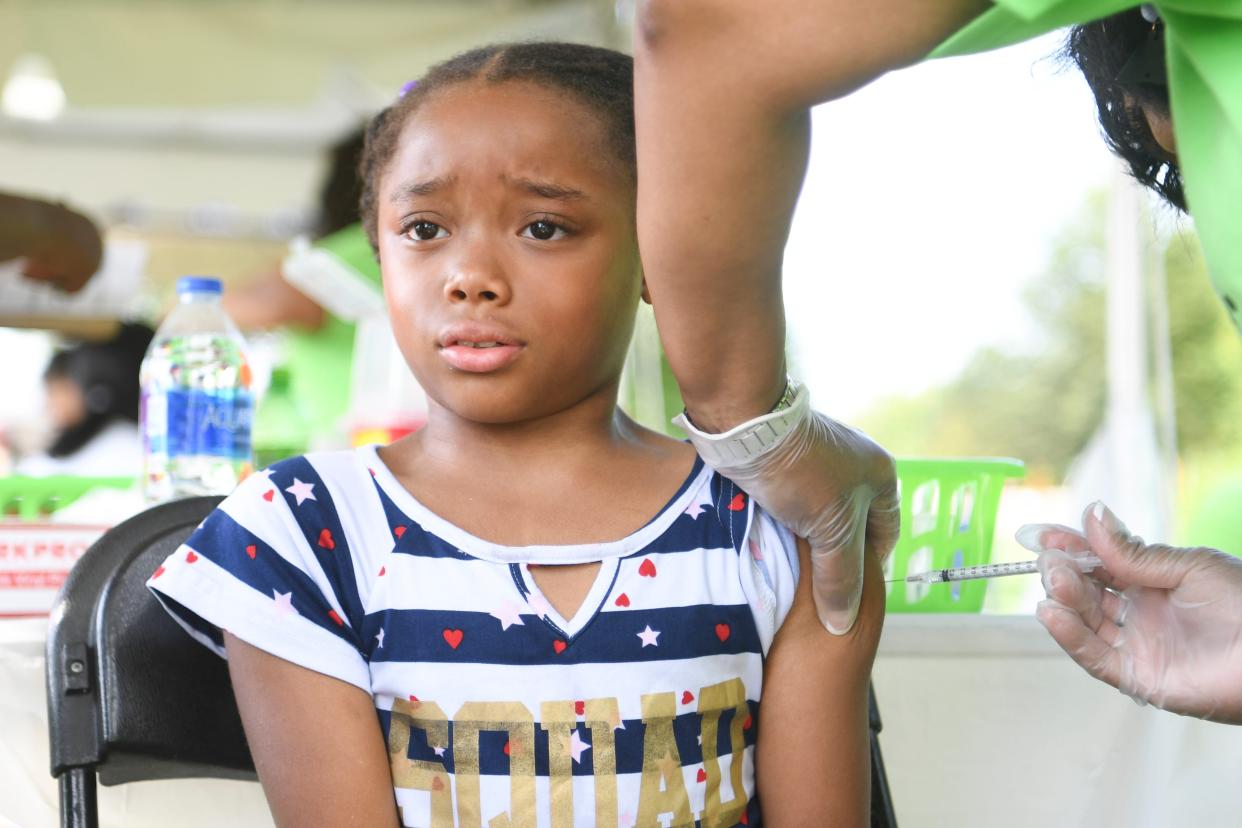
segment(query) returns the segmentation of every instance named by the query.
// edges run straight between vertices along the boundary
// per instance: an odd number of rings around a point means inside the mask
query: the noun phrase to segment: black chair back
[[[159,605],[144,584],[151,574],[220,502],[221,497],[195,497],[153,507],[109,530],[77,561],[52,608],[47,647],[47,696],[52,775],[61,779],[61,825],[91,828],[96,825],[94,778],[106,785],[153,779],[210,777],[256,779],[224,660],[200,646],[191,646],[186,634]]]

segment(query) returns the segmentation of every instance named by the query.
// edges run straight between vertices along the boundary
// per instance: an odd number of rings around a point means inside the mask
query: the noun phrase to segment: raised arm
[[[280,659],[227,633],[225,637],[232,682],[250,749],[274,820],[278,826],[357,826],[361,828],[396,828],[398,823],[388,756],[371,697],[358,687]]]
[[[813,412],[805,398],[794,397],[792,409],[761,425],[753,423],[785,400],[785,324],[781,291],[782,257],[808,157],[811,104],[849,93],[887,70],[917,61],[948,35],[986,7],[985,0],[778,0],[758,4],[737,0],[643,0],[639,8],[635,55],[639,238],[646,278],[665,351],[686,403],[691,441],[705,457],[811,545],[815,602],[822,625],[836,633],[848,632],[857,612],[865,546],[885,556],[896,541],[900,523],[892,458],[863,434]],[[756,434],[730,444],[731,430],[753,428]],[[768,443],[761,452],[754,449],[761,435]]]
[[[985,0],[773,0],[758,4],[744,0],[641,0],[635,46],[636,118],[639,178],[638,225],[645,273],[666,353],[694,423],[707,430],[721,431],[770,410],[783,391],[785,330],[781,293],[781,265],[792,214],[805,172],[810,134],[809,107],[848,93],[891,69],[918,61],[947,36],[989,5]]]

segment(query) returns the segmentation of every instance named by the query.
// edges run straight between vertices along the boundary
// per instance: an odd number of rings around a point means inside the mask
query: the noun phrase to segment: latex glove
[[[1037,609],[1037,618],[1072,659],[1093,676],[1117,688],[1140,704],[1149,703],[1172,712],[1242,725],[1242,560],[1206,548],[1186,549],[1146,543],[1133,535],[1102,503],[1096,503],[1083,514],[1083,532],[1054,525],[1025,526],[1018,533],[1018,541],[1037,554],[1048,598]],[[1104,566],[1084,576],[1070,559],[1089,550],[1100,558]]]
[[[813,590],[819,620],[829,632],[842,636],[851,629],[857,616],[863,581],[863,555],[867,549],[884,560],[896,544],[900,529],[900,508],[894,462],[890,455],[863,433],[811,410],[808,396],[798,402],[802,412],[794,425],[759,457],[747,463],[717,464],[716,470],[736,483],[772,516],[810,544]],[[696,442],[694,429],[687,428],[692,443]],[[690,424],[680,417],[676,420],[685,427]]]

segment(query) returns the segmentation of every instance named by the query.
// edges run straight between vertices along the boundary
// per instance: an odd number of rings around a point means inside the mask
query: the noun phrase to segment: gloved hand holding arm
[[[716,469],[734,481],[811,547],[811,571],[816,610],[821,623],[830,632],[840,635],[850,631],[857,615],[863,583],[864,554],[870,552],[882,560],[896,544],[900,527],[899,502],[893,460],[884,450],[860,432],[811,410],[807,390],[799,387],[788,409],[767,415],[720,435],[702,433],[684,416],[677,418],[702,456]],[[758,452],[746,449],[765,443]]]
[[[1182,549],[1159,544],[1147,544],[1135,536],[1102,504],[1096,504],[1083,515],[1083,531],[1052,525],[1027,526],[1018,532],[1019,542],[1038,554],[1048,599],[1040,603],[1036,616],[1062,648],[1091,675],[1121,690],[1140,704],[1148,703],[1169,711],[1227,723],[1242,724],[1242,560],[1208,548]],[[1069,559],[1087,552],[1097,554],[1104,567],[1082,575]]]

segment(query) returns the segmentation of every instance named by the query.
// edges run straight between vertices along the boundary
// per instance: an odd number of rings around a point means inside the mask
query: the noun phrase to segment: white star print
[[[378,647],[381,648],[384,646],[385,631],[382,627],[376,637],[378,643]]]
[[[651,646],[658,646],[657,638],[662,633],[652,630],[648,624],[643,631],[636,634],[642,642],[642,647]]]
[[[520,616],[520,607],[512,602],[506,602],[489,614],[498,620],[502,625],[502,630],[507,630],[510,626],[517,625],[525,626]]]
[[[295,477],[294,482],[291,486],[286,488],[285,491],[292,494],[296,497],[296,505],[300,506],[305,500],[316,500],[313,492],[314,484],[306,483]]]
[[[261,476],[270,480],[270,478],[274,471],[272,468],[268,467],[254,473],[258,476]]]
[[[280,593],[276,590],[273,590],[276,611],[279,616],[284,616],[290,614],[297,614],[297,610],[292,605],[291,600],[292,592]]]
[[[580,763],[581,755],[584,751],[591,749],[591,745],[582,741],[578,731],[576,728],[572,731],[569,743],[569,749],[572,755],[574,763]]]
[[[433,746],[433,750],[436,756],[441,758],[445,755],[446,748],[441,746]]]
[[[551,608],[547,601],[540,595],[532,594],[527,600],[528,604],[537,617],[542,619],[547,615]]]
[[[701,486],[695,499],[683,512],[696,520],[709,506],[710,508],[713,504],[711,493],[711,487],[708,483]]]

